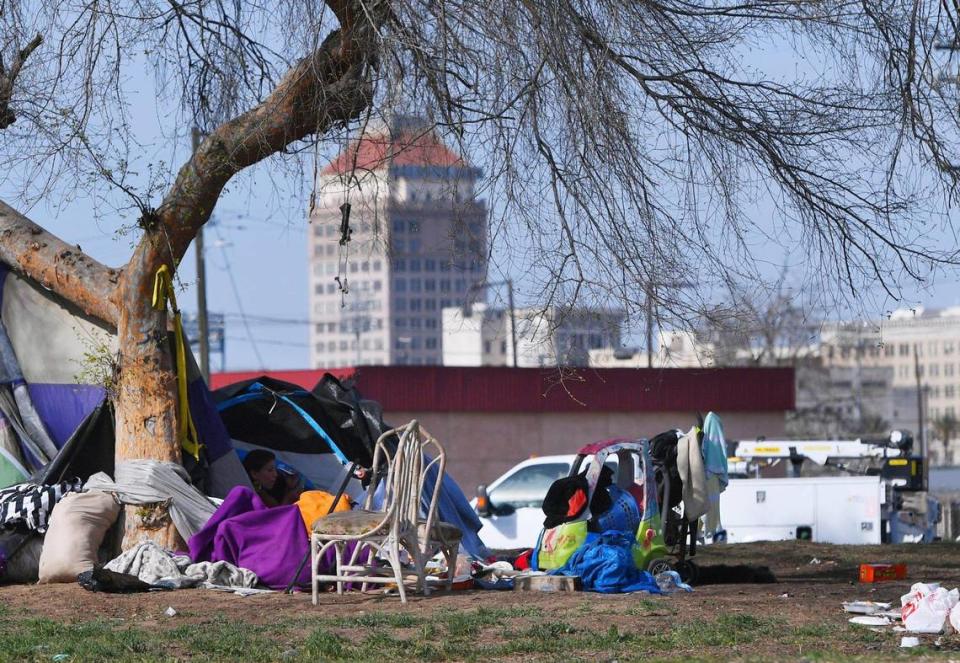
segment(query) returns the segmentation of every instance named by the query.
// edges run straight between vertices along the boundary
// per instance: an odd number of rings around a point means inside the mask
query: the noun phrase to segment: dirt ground
[[[255,625],[318,617],[400,612],[427,617],[480,608],[525,607],[532,615],[567,622],[582,630],[606,631],[612,626],[622,632],[653,633],[690,626],[694,629],[687,655],[726,659],[747,657],[771,660],[802,658],[814,653],[816,658],[894,658],[912,653],[899,648],[901,634],[888,630],[878,634],[848,623],[841,602],[856,599],[888,601],[899,607],[899,597],[916,581],[938,581],[949,588],[960,585],[960,545],[850,547],[796,542],[715,546],[700,550],[696,560],[702,565],[745,564],[769,566],[779,581],[774,584],[722,584],[697,587],[695,592],[661,597],[583,593],[554,594],[509,592],[467,591],[411,597],[409,605],[402,607],[397,597],[324,594],[318,607],[311,606],[309,594],[271,594],[248,597],[203,590],[127,595],[104,595],[87,592],[77,585],[0,587],[0,603],[8,615],[44,617],[63,623],[76,623],[97,618],[151,630],[208,622],[212,616],[226,616],[233,622]],[[714,623],[721,615],[745,615],[776,625],[763,636],[741,645],[722,641],[696,642],[696,625]],[[906,562],[909,574],[908,581],[866,584],[856,581],[859,562]],[[940,637],[924,636],[924,656],[960,658],[960,634]],[[787,639],[778,638],[778,631],[804,635]],[[169,606],[179,613],[173,618],[163,615]],[[681,654],[685,648],[681,640],[672,654]],[[484,638],[497,638],[494,628]]]

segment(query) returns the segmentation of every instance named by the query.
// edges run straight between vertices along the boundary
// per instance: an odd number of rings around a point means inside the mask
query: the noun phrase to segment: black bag
[[[96,566],[93,570],[80,573],[77,578],[78,582],[83,588],[93,592],[114,593],[131,593],[146,592],[156,588],[152,585],[145,582],[133,575],[115,572]]]

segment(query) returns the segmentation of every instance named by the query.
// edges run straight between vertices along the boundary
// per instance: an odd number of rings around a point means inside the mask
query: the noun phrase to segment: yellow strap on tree
[[[169,265],[163,265],[156,273],[152,303],[155,310],[165,310],[168,300],[174,315],[175,344],[179,418],[177,435],[182,448],[199,461],[200,447],[199,439],[189,406],[187,387],[186,351],[180,311],[177,306],[171,272]]]

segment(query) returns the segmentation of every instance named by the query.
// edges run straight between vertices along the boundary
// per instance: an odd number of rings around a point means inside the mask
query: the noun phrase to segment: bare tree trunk
[[[180,445],[177,436],[177,390],[175,369],[169,351],[166,310],[155,310],[152,304],[153,286],[160,265],[147,260],[129,263],[121,285],[121,309],[118,331],[121,370],[116,399],[116,455],[118,462],[137,459],[151,459],[179,463],[181,459]],[[128,506],[125,511],[123,549],[127,549],[146,537],[168,549],[183,549],[184,544],[162,506],[155,510]],[[158,527],[158,509],[161,516]],[[143,256],[139,251],[134,258]]]

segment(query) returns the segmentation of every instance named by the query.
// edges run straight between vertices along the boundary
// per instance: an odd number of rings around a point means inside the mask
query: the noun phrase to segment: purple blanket
[[[188,541],[190,557],[194,561],[226,561],[256,573],[262,584],[273,589],[284,589],[293,578],[299,564],[309,550],[309,539],[297,505],[267,507],[252,489],[238,485],[232,490],[204,527]],[[297,577],[297,585],[309,586],[311,577],[309,561]],[[334,563],[333,551],[329,550],[320,568],[332,567]]]

